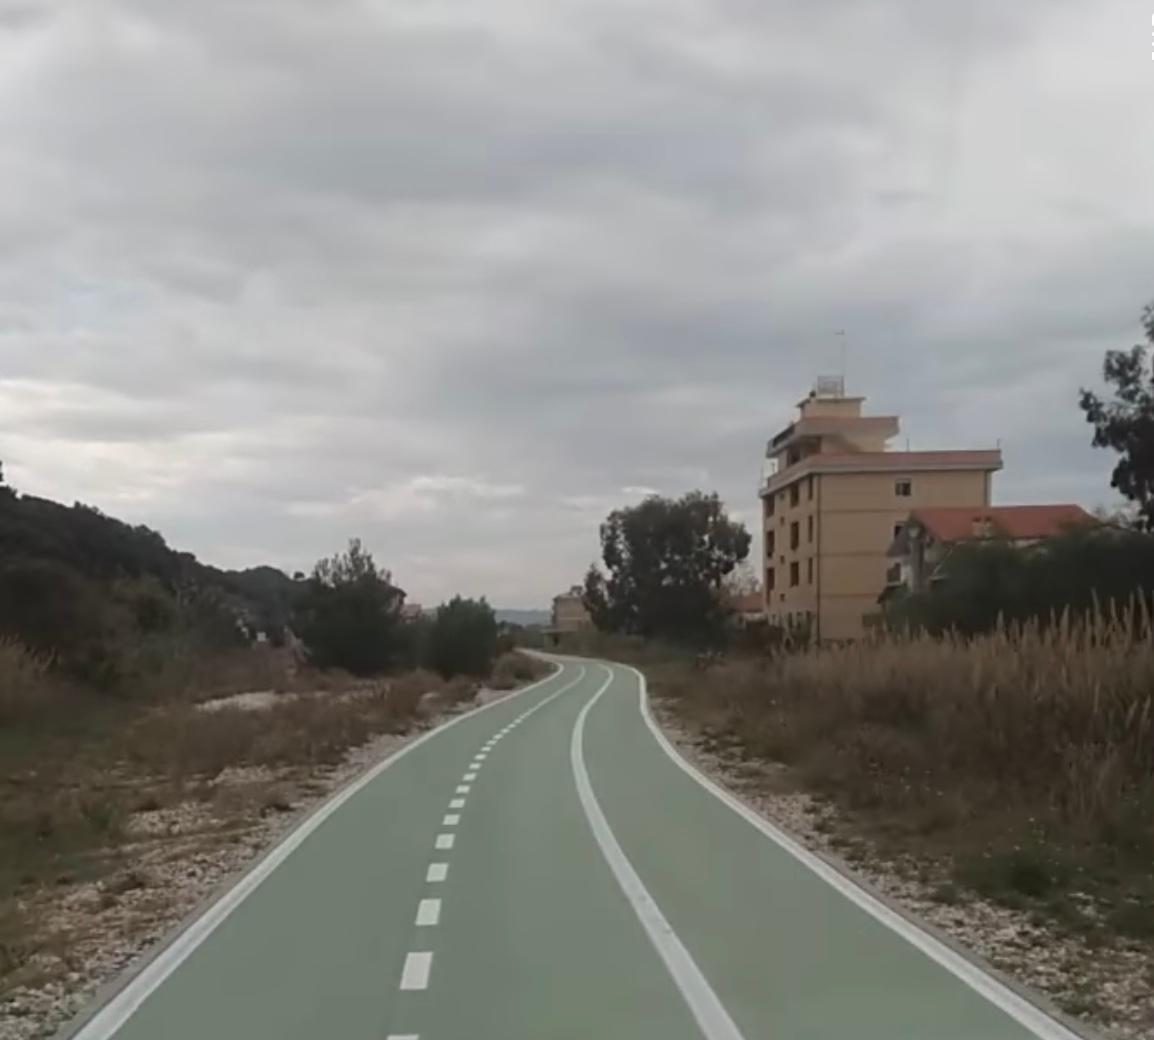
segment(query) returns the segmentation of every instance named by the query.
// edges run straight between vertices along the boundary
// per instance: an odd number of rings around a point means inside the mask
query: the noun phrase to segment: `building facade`
[[[1098,522],[1077,504],[1054,504],[1049,505],[1001,506],[983,509],[925,508],[912,510],[897,530],[888,552],[890,560],[885,591],[881,595],[882,601],[896,594],[926,592],[943,577],[941,566],[953,547],[959,544],[995,540],[1019,547],[1027,547],[1057,536],[1072,528],[1093,525]]]
[[[554,598],[552,612],[552,630],[558,634],[583,631],[592,627],[592,621],[583,601],[583,590],[581,586],[573,586],[569,591]]]
[[[864,397],[846,397],[842,380],[824,377],[799,405],[799,417],[773,437],[766,448],[771,471],[762,488],[764,549],[763,581],[766,615],[771,624],[807,627],[818,640],[852,639],[861,635],[866,617],[876,612],[892,561],[887,555],[901,524],[916,507],[986,507],[990,504],[992,474],[1002,467],[1000,450],[890,452],[888,444],[901,428],[897,416],[863,416]]]

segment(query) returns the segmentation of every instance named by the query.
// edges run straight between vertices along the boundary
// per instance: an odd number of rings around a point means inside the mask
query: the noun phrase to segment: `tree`
[[[350,539],[347,552],[318,561],[296,605],[294,628],[307,648],[310,661],[319,667],[339,667],[358,675],[372,675],[388,668],[398,650],[404,592],[393,585],[390,572],[378,569],[370,553],[355,539]]]
[[[1107,351],[1103,367],[1105,381],[1114,387],[1115,399],[1106,403],[1092,392],[1081,390],[1080,406],[1095,429],[1093,446],[1112,448],[1122,456],[1113,470],[1111,484],[1138,507],[1140,527],[1154,532],[1154,378],[1147,369],[1147,345],[1136,345],[1128,351]],[[1144,310],[1142,321],[1148,344],[1154,345],[1154,303]]]
[[[600,528],[602,555],[607,577],[594,564],[586,576],[584,599],[595,625],[601,630],[690,642],[712,642],[720,632],[726,615],[719,595],[723,581],[748,555],[751,539],[744,526],[729,519],[717,495],[697,491],[675,500],[652,496],[636,506],[613,511]]]
[[[490,673],[498,648],[498,624],[493,610],[484,599],[478,601],[455,596],[450,603],[439,606],[428,635],[428,664],[446,679],[456,675],[486,676]]]

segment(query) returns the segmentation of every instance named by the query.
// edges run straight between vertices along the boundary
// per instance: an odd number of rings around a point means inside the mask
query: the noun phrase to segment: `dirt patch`
[[[1045,915],[1028,910],[1019,910],[984,899],[956,883],[953,864],[935,857],[889,856],[864,832],[859,819],[803,789],[795,772],[783,764],[747,758],[732,740],[720,739],[677,713],[677,701],[654,698],[654,712],[668,736],[689,760],[804,845],[837,862],[897,905],[929,923],[1000,970],[1044,995],[1066,1013],[1087,1022],[1107,1037],[1128,1040],[1154,1037],[1154,955],[1148,943],[1095,931],[1090,938],[1061,927]],[[1091,896],[1083,897],[1087,916],[1096,913]]]

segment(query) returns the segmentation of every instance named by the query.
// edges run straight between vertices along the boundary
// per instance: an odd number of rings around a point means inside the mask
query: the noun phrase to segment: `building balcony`
[[[792,465],[781,468],[766,479],[761,490],[762,497],[772,494],[808,474],[909,473],[944,471],[968,471],[993,472],[1002,469],[1002,459],[1000,449],[981,450],[892,452],[821,453],[805,456]]]

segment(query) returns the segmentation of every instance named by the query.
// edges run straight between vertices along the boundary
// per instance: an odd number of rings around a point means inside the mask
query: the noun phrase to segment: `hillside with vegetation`
[[[0,1037],[46,1037],[102,982],[203,899],[214,884],[246,863],[310,803],[435,719],[542,675],[547,666],[511,651],[511,641],[486,602],[455,598],[430,615],[407,620],[402,614],[403,592],[358,541],[294,578],[266,565],[239,571],[218,570],[168,546],[160,533],[112,518],[87,505],[66,506],[0,486]]]

